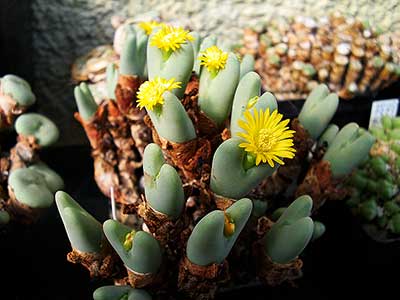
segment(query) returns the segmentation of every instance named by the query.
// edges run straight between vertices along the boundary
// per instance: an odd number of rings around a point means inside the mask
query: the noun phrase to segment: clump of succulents
[[[400,183],[400,117],[393,117],[384,116],[381,120],[381,126],[375,126],[369,130],[375,136],[377,140],[370,152],[369,156],[357,170],[352,175],[349,179],[349,185],[351,188],[351,196],[347,203],[355,215],[359,216],[362,221],[366,224],[366,228],[376,239],[383,240],[400,235],[400,195],[399,191]]]
[[[107,92],[102,101],[96,101],[89,87],[84,82],[75,88],[75,97],[79,111],[76,116],[83,126],[93,149],[92,153],[95,163],[95,178],[101,190],[120,204],[121,215],[101,225],[71,198],[61,191],[56,195],[58,207],[72,246],[67,260],[85,266],[93,277],[113,279],[120,288],[107,287],[95,292],[95,296],[113,300],[120,295],[127,297],[132,293],[142,293],[127,287],[144,288],[154,297],[165,297],[172,290],[187,298],[198,299],[212,299],[219,286],[234,285],[229,279],[243,268],[239,263],[243,257],[258,266],[252,276],[271,286],[298,278],[301,274],[302,262],[299,256],[309,242],[324,233],[324,225],[312,221],[310,214],[316,202],[304,192],[309,191],[319,198],[326,197],[314,192],[307,182],[296,198],[292,190],[289,206],[273,221],[267,217],[269,182],[277,181],[279,192],[272,192],[278,196],[289,184],[278,180],[285,176],[290,176],[290,183],[302,182],[301,171],[322,163],[328,170],[326,181],[333,187],[336,178],[342,178],[358,164],[358,158],[368,153],[374,139],[351,123],[339,133],[336,126],[328,126],[338,106],[338,97],[324,85],[316,87],[309,96],[297,120],[284,120],[278,109],[276,98],[270,92],[262,93],[260,76],[253,71],[253,60],[248,55],[240,61],[237,56],[220,48],[215,37],[200,38],[198,34],[163,23],[152,22],[126,25],[121,33],[120,63],[107,66]],[[319,137],[322,149],[330,145],[323,159],[318,155],[310,162],[307,157],[313,153],[313,145],[317,145]],[[354,158],[354,153],[357,149],[360,155]],[[347,144],[342,143],[345,138],[351,141]],[[343,159],[350,165],[344,166]]]
[[[264,89],[273,92],[279,100],[302,99],[319,83],[324,83],[343,99],[350,99],[356,96],[373,94],[398,80],[400,76],[400,62],[398,37],[396,32],[380,32],[372,27],[366,22],[338,14],[334,14],[330,16],[317,19],[310,17],[298,16],[292,19],[282,18],[274,18],[261,29],[245,29],[243,40],[244,45],[239,52],[254,55],[256,60],[255,68],[262,78]]]
[[[15,145],[10,148],[2,147],[0,161],[0,224],[4,225],[10,222],[29,223],[34,222],[46,208],[50,207],[54,201],[54,193],[63,187],[63,180],[57,173],[40,160],[39,155],[40,149],[50,146],[56,142],[59,136],[59,131],[55,124],[45,116],[35,113],[25,113],[18,117],[14,123],[13,121],[17,114],[24,112],[35,101],[35,97],[26,81],[14,75],[6,75],[1,80],[1,86],[0,101],[5,101],[10,105],[2,105],[2,130],[13,125],[18,136]]]

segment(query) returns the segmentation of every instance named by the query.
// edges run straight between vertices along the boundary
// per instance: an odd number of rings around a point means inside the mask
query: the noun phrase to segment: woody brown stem
[[[347,191],[337,186],[343,181],[334,179],[331,172],[330,163],[324,160],[319,160],[312,163],[302,183],[298,187],[296,193],[296,198],[302,195],[309,195],[313,200],[313,210],[315,211],[321,207],[325,202],[327,200],[341,200],[347,195]]]
[[[204,300],[213,299],[218,286],[220,284],[228,281],[230,277],[228,264],[226,260],[220,264],[213,264],[209,266],[201,266],[191,263],[189,259],[185,256],[181,261],[179,267],[178,288],[183,294],[191,299],[197,299]]]
[[[260,238],[253,245],[253,254],[256,259],[256,270],[258,278],[265,284],[274,287],[286,282],[293,284],[293,281],[301,277],[302,275],[302,267],[303,263],[301,259],[297,258],[290,262],[285,264],[281,264],[273,262],[270,257],[266,254],[264,237],[272,227],[272,225],[275,223],[266,217],[262,217],[258,220],[257,229],[257,234]]]
[[[76,264],[80,264],[86,268],[90,273],[91,277],[109,278],[114,277],[120,275],[121,269],[119,265],[120,264],[120,260],[112,250],[108,243],[104,243],[105,245],[101,253],[86,253],[73,249],[67,255],[67,260],[72,263]]]

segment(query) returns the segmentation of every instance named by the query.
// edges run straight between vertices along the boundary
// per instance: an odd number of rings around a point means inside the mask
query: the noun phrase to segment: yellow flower
[[[152,36],[150,43],[151,46],[155,46],[160,49],[166,52],[174,51],[180,48],[182,44],[183,44],[194,39],[189,33],[190,32],[180,27],[175,27],[170,25],[162,24],[162,28],[156,33]]]
[[[162,23],[155,21],[150,21],[146,22],[141,22],[137,25],[144,30],[147,35],[150,35],[152,33],[153,29],[157,27],[162,25]]]
[[[228,58],[228,53],[223,51],[216,46],[215,45],[208,48],[204,51],[200,53],[199,61],[200,60],[201,61],[200,65],[202,65],[206,66],[208,71],[211,73],[217,73],[219,70],[224,69]]]
[[[137,105],[141,110],[144,106],[148,110],[153,110],[155,106],[164,104],[163,96],[164,92],[173,90],[173,89],[181,87],[181,82],[176,82],[174,78],[172,78],[169,80],[163,78],[157,77],[152,80],[144,82],[139,88],[139,90],[137,93]]]
[[[244,131],[237,134],[240,137],[245,141],[238,146],[245,149],[245,151],[254,156],[256,160],[256,165],[260,165],[260,162],[267,163],[272,167],[274,167],[274,161],[282,165],[285,164],[281,158],[287,158],[292,159],[295,155],[296,150],[293,147],[293,135],[296,131],[288,130],[289,119],[282,121],[281,122],[283,115],[274,110],[271,115],[268,107],[266,111],[258,110],[254,107],[253,114],[247,109],[244,113],[245,120],[239,120],[238,124]]]

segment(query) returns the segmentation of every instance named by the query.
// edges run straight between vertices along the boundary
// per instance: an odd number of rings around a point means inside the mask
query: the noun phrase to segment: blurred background
[[[218,36],[219,41],[227,46],[236,45],[241,42],[244,28],[248,27],[257,29],[272,18],[280,16],[290,18],[299,15],[319,17],[337,12],[366,19],[373,25],[383,30],[400,31],[400,2],[395,0],[360,0],[356,1],[344,0],[340,1],[330,0],[315,1],[307,0],[189,0],[185,1],[163,0],[57,0],[53,1],[41,0],[0,0],[0,75],[11,73],[17,74],[30,82],[38,100],[38,111],[55,120],[62,132],[63,137],[58,145],[78,145],[86,143],[83,131],[73,117],[73,112],[77,110],[72,96],[73,84],[71,80],[71,66],[76,58],[85,54],[96,46],[104,44],[112,44],[114,29],[111,25],[111,16],[132,17],[148,14],[159,16],[165,21],[179,24],[200,32],[203,37],[210,33]]]

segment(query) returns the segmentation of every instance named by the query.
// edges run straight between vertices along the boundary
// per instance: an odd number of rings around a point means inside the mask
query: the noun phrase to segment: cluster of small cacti
[[[360,217],[364,223],[373,228],[377,239],[390,239],[391,236],[395,236],[400,234],[400,195],[399,191],[400,183],[400,117],[393,117],[384,116],[381,120],[381,126],[374,127],[370,130],[377,140],[370,152],[368,159],[364,161],[361,167],[355,171],[349,179],[349,184],[351,188],[351,196],[347,203],[354,214]]]
[[[330,93],[325,84],[316,87],[307,100],[298,118],[290,122],[279,113],[275,96],[268,92],[261,94],[261,77],[252,70],[253,59],[246,55],[241,62],[237,56],[218,47],[216,37],[201,38],[198,34],[182,28],[156,22],[125,24],[120,31],[120,63],[107,66],[106,79],[107,93],[97,102],[86,84],[82,83],[74,89],[79,112],[76,116],[83,126],[90,141],[95,165],[95,178],[101,190],[120,204],[120,216],[104,222],[103,226],[63,191],[56,194],[57,205],[72,246],[67,260],[85,266],[93,277],[113,279],[118,286],[104,287],[94,292],[94,299],[120,299],[124,297],[161,298],[174,297],[176,293],[195,299],[212,299],[219,286],[235,285],[234,279],[240,278],[241,262],[244,257],[257,267],[252,276],[271,286],[298,278],[301,274],[302,263],[299,256],[311,239],[321,236],[325,229],[321,223],[314,223],[310,216],[314,203],[320,205],[341,180],[356,167],[368,152],[375,139],[352,122],[339,132],[336,125],[328,126],[337,108],[338,96]],[[296,168],[292,181],[300,180],[298,170],[310,166],[310,170],[324,170],[324,178],[307,174],[297,191],[298,197],[292,193],[289,206],[271,215],[276,222],[267,217],[268,186],[260,189],[264,181],[273,180]],[[310,164],[307,158],[319,137],[319,153],[327,151],[322,157],[317,156]],[[264,196],[255,200],[248,199],[258,192]],[[307,196],[308,192],[316,196],[318,201]],[[132,288],[146,288],[149,293]],[[285,185],[279,182],[281,192]]]
[[[400,62],[398,38],[394,33],[384,33],[370,27],[367,22],[362,22],[353,18],[347,18],[339,14],[317,19],[299,16],[291,20],[286,19],[275,19],[270,22],[261,30],[245,29],[241,53],[248,53],[256,56],[255,70],[262,76],[264,89],[273,92],[279,100],[302,99],[319,83],[325,83],[343,99],[350,99],[356,96],[372,94],[400,79]]]
[[[13,75],[7,75],[0,79],[0,94],[1,126],[2,134],[7,135],[6,130],[13,126],[18,136],[15,144],[12,148],[2,147],[0,155],[0,226],[10,222],[27,223],[34,222],[46,208],[50,207],[54,201],[54,193],[63,187],[63,179],[39,159],[39,149],[50,146],[58,140],[59,132],[55,124],[45,116],[35,113],[24,113],[28,107],[35,102],[35,97],[28,83],[20,77]]]

